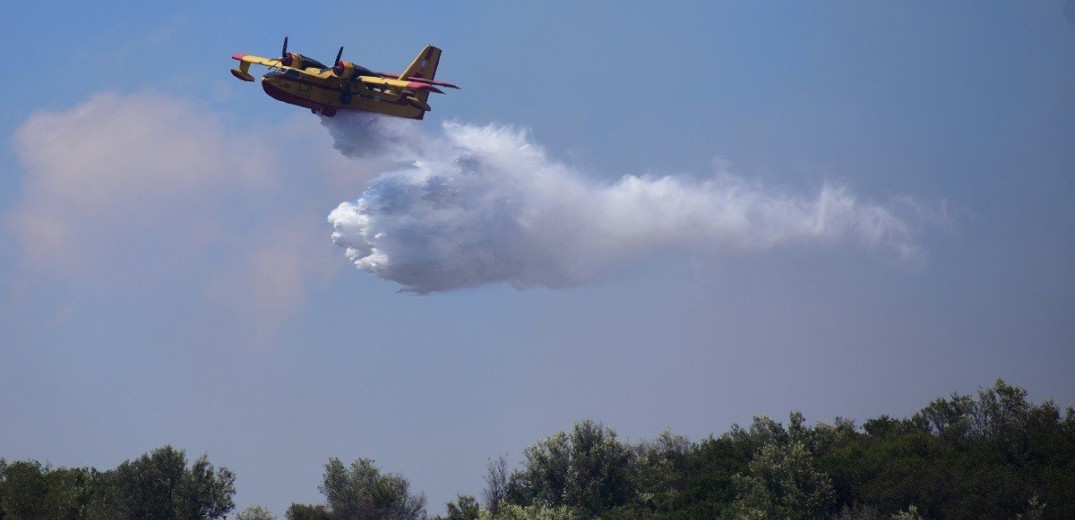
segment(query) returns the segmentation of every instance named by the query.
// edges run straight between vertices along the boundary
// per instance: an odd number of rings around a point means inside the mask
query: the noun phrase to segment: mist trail
[[[403,290],[425,293],[506,281],[516,288],[573,286],[595,278],[617,263],[661,251],[703,247],[717,254],[730,251],[757,251],[807,242],[853,243],[908,258],[917,254],[909,225],[885,207],[859,202],[847,188],[827,185],[812,195],[788,195],[722,171],[701,182],[679,178],[626,175],[613,184],[595,182],[586,174],[553,159],[523,131],[508,126],[447,123],[430,132],[414,122],[362,114],[324,121],[340,152],[355,158],[393,158],[400,166],[378,175],[357,201],[342,203],[327,216],[334,229],[333,240],[357,268],[403,285]]]

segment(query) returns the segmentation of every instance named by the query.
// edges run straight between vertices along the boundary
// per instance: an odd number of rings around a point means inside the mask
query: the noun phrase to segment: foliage
[[[363,458],[354,461],[348,469],[338,458],[332,458],[326,466],[323,483],[320,489],[326,497],[328,504],[334,518],[342,520],[416,520],[425,518],[425,498],[421,495],[411,495],[409,491],[409,482],[398,474],[382,474],[372,460]]]
[[[890,520],[924,520],[918,512],[917,508],[913,505],[908,507],[907,511],[901,511],[894,514],[890,517]]]
[[[1037,495],[1033,495],[1028,501],[1026,512],[1024,513],[1016,515],[1016,520],[1041,520],[1044,516],[1045,508],[1045,504],[1040,502]]]
[[[750,463],[748,474],[737,474],[732,478],[739,492],[731,507],[733,515],[738,518],[781,518],[795,520],[808,520],[826,517],[835,500],[832,484],[828,476],[816,470],[813,465],[813,457],[799,440],[785,444],[773,443],[765,445]]]
[[[846,418],[809,425],[802,413],[792,411],[786,426],[767,417],[756,417],[748,427],[733,425],[726,433],[694,442],[665,430],[653,441],[625,444],[613,430],[589,420],[576,423],[570,432],[558,432],[525,449],[520,466],[509,474],[505,455],[488,462],[482,508],[475,496],[461,495],[447,505],[447,515],[437,520],[674,520],[750,518],[869,520],[971,519],[983,518],[1041,520],[1075,519],[1075,408],[1062,409],[1052,402],[1029,403],[1026,390],[998,381],[975,396],[954,394],[931,402],[908,419],[881,416],[865,421],[860,428]],[[166,446],[103,472],[92,468],[54,468],[35,461],[0,461],[0,520],[38,519],[79,520],[131,519],[194,520],[221,518],[234,508],[235,476],[226,468],[215,469],[204,455],[188,465],[184,452]],[[347,466],[333,457],[326,466],[321,489],[327,505],[291,504],[287,520],[425,520],[424,496],[412,494],[407,480],[398,474],[383,473],[370,459],[360,459]],[[267,520],[274,516],[256,505],[237,514],[238,520]]]
[[[871,520],[894,518],[1075,518],[1075,440],[1075,410],[1069,407],[1062,411],[1051,400],[1037,405],[1028,401],[1026,391],[1000,380],[973,396],[956,394],[935,400],[907,420],[882,415],[857,426],[852,421],[838,417],[831,423],[807,424],[804,415],[793,411],[786,426],[766,417],[756,417],[748,427],[733,425],[727,433],[694,443],[665,431],[656,441],[626,446],[626,464],[593,464],[595,460],[623,461],[617,449],[601,450],[586,446],[624,447],[609,430],[588,420],[578,424],[572,434],[558,432],[525,450],[521,468],[512,473],[508,486],[507,501],[519,507],[566,508],[581,518],[627,519],[760,518],[833,518]],[[619,469],[612,471],[579,471],[580,467]],[[602,442],[577,442],[603,435]],[[579,456],[590,451],[597,456]]]
[[[287,520],[330,520],[334,517],[324,505],[310,505],[293,503],[286,512],[286,516]]]
[[[618,440],[614,431],[592,421],[586,420],[575,424],[570,435],[560,432],[526,449],[524,468],[512,474],[507,493],[509,502],[522,506],[537,505],[553,508],[564,506],[580,510],[592,515],[626,504],[635,497],[635,481],[632,474],[632,454],[630,449]]]
[[[270,512],[267,508],[259,505],[252,505],[237,514],[236,520],[277,520],[277,517]]]
[[[538,505],[521,506],[516,504],[504,504],[501,508],[499,514],[493,515],[489,510],[483,510],[479,516],[479,520],[578,520],[583,517],[577,515],[569,508],[565,506],[553,507]]]
[[[889,520],[887,516],[883,515],[873,507],[859,504],[854,507],[844,505],[838,515],[834,517],[834,520]]]
[[[60,520],[132,519],[195,520],[222,518],[233,508],[234,476],[227,468],[214,469],[204,455],[188,468],[184,453],[167,446],[103,473],[91,468],[52,468],[33,461],[18,461],[0,466],[0,499],[4,520],[45,518]]]
[[[192,467],[188,469],[184,451],[165,446],[132,461],[126,461],[107,475],[110,492],[106,499],[112,511],[112,518],[183,520],[222,518],[235,507],[231,497],[235,493],[234,474],[226,468],[214,469],[205,455],[195,461]]]
[[[45,472],[48,468],[43,468],[39,462],[33,461],[16,461],[4,466],[3,479],[4,483],[2,500],[5,518],[15,520],[42,518],[45,512],[45,503],[48,492],[45,480]]]
[[[642,442],[633,448],[634,472],[637,483],[636,487],[640,490],[637,506],[653,511],[670,511],[674,509],[676,502],[681,500],[685,490],[688,458],[694,447],[686,437],[674,434],[666,429],[652,442]]]
[[[448,514],[444,517],[435,517],[439,520],[478,520],[481,511],[481,507],[473,496],[460,494],[455,501],[447,503]]]

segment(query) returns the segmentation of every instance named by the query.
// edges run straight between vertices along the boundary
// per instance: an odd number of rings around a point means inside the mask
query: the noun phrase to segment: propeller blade
[[[292,64],[292,55],[287,51],[288,41],[288,36],[285,36],[283,44],[282,52],[280,60],[284,66],[290,67]]]
[[[343,46],[341,46],[334,62],[334,65],[339,64],[341,59],[343,50]]]

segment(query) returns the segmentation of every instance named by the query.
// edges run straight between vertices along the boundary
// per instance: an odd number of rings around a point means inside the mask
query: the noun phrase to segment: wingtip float
[[[439,87],[459,89],[455,84],[434,80],[442,50],[432,45],[427,45],[401,74],[374,72],[362,66],[343,60],[343,46],[339,50],[332,67],[311,58],[287,50],[288,37],[285,37],[280,58],[267,58],[239,53],[232,54],[232,58],[240,62],[239,67],[231,69],[232,76],[244,81],[255,81],[248,68],[253,64],[266,66],[271,69],[262,78],[263,90],[273,98],[286,103],[304,107],[331,118],[340,110],[360,110],[413,119],[422,119],[431,108],[427,100],[430,93],[445,94]]]

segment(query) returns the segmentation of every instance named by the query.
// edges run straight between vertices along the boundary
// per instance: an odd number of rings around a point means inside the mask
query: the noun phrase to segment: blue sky
[[[1027,388],[1034,400],[1075,401],[1075,87],[1075,8],[1069,0],[1024,3],[683,3],[674,8],[611,2],[380,4],[155,5],[132,3],[19,6],[0,20],[0,42],[13,60],[0,87],[3,98],[0,203],[0,457],[49,460],[55,465],[108,467],[167,443],[237,471],[240,507],[259,502],[280,513],[292,502],[320,502],[317,485],[327,458],[370,457],[427,493],[433,513],[458,492],[479,493],[485,460],[506,452],[517,462],[523,447],[584,417],[603,421],[631,441],[654,437],[666,427],[697,440],[763,413],[780,418],[798,408],[811,420],[909,415],[936,396],[974,391],[1000,378]],[[357,201],[386,166],[335,152],[331,130],[303,109],[280,104],[228,73],[235,52],[275,56],[286,33],[292,49],[327,61],[342,44],[347,58],[375,70],[398,71],[428,42],[445,49],[438,75],[464,88],[436,98],[424,129],[441,140],[441,123],[526,130],[525,142],[600,194],[629,174],[694,189],[727,172],[761,200],[810,203],[829,185],[843,188],[855,207],[895,215],[918,254],[909,260],[856,234],[731,247],[721,236],[686,233],[612,257],[571,287],[516,289],[502,282],[423,295],[399,293],[400,284],[354,269],[332,241],[327,215],[342,202]]]

